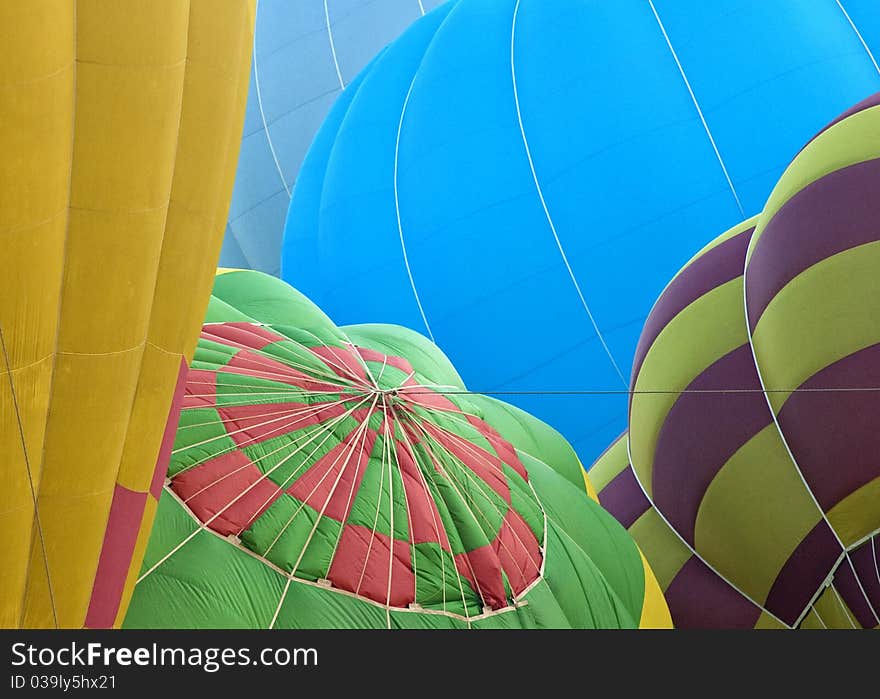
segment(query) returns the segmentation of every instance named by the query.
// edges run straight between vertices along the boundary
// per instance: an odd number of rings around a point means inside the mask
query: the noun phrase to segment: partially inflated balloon
[[[784,173],[761,215],[722,235],[699,254],[672,280],[654,307],[642,333],[633,370],[629,435],[618,440],[590,471],[602,504],[626,526],[645,552],[665,592],[676,626],[749,627],[755,626],[874,627],[880,624],[880,576],[877,571],[880,521],[880,396],[880,205],[876,194],[880,176],[880,95],[855,106],[808,144]]]
[[[401,327],[376,325],[336,328],[324,314],[283,282],[256,272],[228,272],[218,276],[207,319],[186,384],[184,406],[158,517],[125,627],[392,628],[649,627],[671,624],[658,585],[633,541],[615,521],[585,494],[582,470],[574,452],[557,433],[522,411],[494,400],[469,394],[446,357],[424,337]]]
[[[351,84],[360,70],[409,25],[443,0],[258,0],[250,86],[240,157],[221,257],[221,265],[256,269],[275,274],[279,274],[281,236],[292,190],[307,148],[336,97]]]
[[[32,0],[0,3],[0,221],[0,455],[0,486],[5,501],[0,511],[0,626],[106,627],[121,623],[155,514],[176,418],[172,400],[192,354],[211,285],[228,207],[244,111],[253,21],[253,0]]]
[[[721,231],[760,211],[776,180],[804,142],[834,115],[880,87],[880,75],[868,46],[880,57],[880,6],[875,0],[742,2],[738,0],[617,0],[460,0],[443,5],[414,24],[342,93],[317,136],[299,174],[286,226],[281,275],[341,322],[395,322],[433,336],[474,390],[521,392],[510,400],[559,429],[588,464],[626,426],[626,374],[649,306],[682,263],[705,244],[707,232]],[[605,395],[573,395],[579,391],[601,391]]]

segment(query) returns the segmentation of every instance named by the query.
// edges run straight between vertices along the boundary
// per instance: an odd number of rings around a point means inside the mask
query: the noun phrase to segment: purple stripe
[[[819,131],[804,147],[820,136],[823,133],[836,124],[857,113],[876,106],[880,105],[880,91],[863,100],[845,111]]]
[[[826,511],[862,486],[880,476],[880,391],[795,391],[784,404],[778,415],[780,427],[803,475],[821,506]],[[880,344],[875,344],[854,353],[824,368],[801,385],[803,389],[823,389],[869,387],[880,387]]]
[[[649,509],[650,505],[636,479],[631,466],[627,465],[627,468],[610,481],[599,494],[599,500],[602,507],[618,520],[623,527],[628,529],[642,514]]]
[[[746,295],[749,323],[752,331],[770,302],[788,282],[811,266],[830,256],[848,249],[880,239],[880,158],[837,170],[810,184],[789,199],[769,222],[757,242],[749,262],[746,280]]]
[[[880,612],[880,576],[878,576],[878,568],[880,561],[880,537],[875,536],[850,553],[850,557],[856,570],[865,592],[875,611]],[[876,625],[872,614],[869,619],[871,625]],[[872,540],[876,550],[872,552]],[[875,552],[877,556],[877,565],[875,565]],[[861,599],[861,590],[858,595]]]
[[[690,629],[712,628],[729,629],[748,629],[753,628],[761,614],[761,610],[722,579],[696,557],[692,556],[677,574],[665,592],[675,628]]]
[[[845,559],[840,565],[835,573],[833,585],[861,628],[873,628],[877,623],[869,605],[853,574],[853,570]],[[860,575],[860,580],[868,581]]]
[[[681,393],[666,418],[659,432],[653,465],[653,489],[654,503],[679,533],[693,546],[697,512],[707,489],[718,472],[733,454],[762,429],[772,423],[772,418],[761,390],[749,345],[745,344],[732,351],[708,367],[686,389],[697,391],[725,389],[743,389],[755,391],[748,393]]]
[[[646,354],[662,330],[672,319],[693,302],[713,289],[741,275],[744,267],[745,255],[754,226],[734,236],[706,252],[684,269],[680,273],[668,286],[658,300],[647,319],[636,349],[631,384],[635,387],[635,382]]]
[[[832,569],[842,550],[829,526],[824,520],[820,520],[795,549],[782,568],[772,586],[765,604],[766,608],[791,626],[810,601]]]

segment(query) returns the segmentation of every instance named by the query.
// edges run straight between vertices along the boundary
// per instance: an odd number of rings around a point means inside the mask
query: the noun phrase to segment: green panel
[[[268,628],[281,596],[285,579],[275,571],[225,540],[207,531],[201,531],[174,554],[169,557],[137,585],[124,624],[124,628]],[[157,520],[149,547],[151,560],[162,558],[187,537],[180,529],[180,516],[189,517],[167,492],[162,498],[161,515]],[[168,508],[177,508],[178,513],[172,515]]]

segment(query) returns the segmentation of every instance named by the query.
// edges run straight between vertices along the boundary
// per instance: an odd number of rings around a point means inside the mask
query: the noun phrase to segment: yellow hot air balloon
[[[0,520],[0,627],[105,627],[118,625],[126,609],[154,515],[170,444],[176,419],[172,398],[194,349],[210,291],[225,223],[242,130],[252,47],[254,0],[25,0],[0,3],[0,230],[0,454],[0,488],[4,496]]]

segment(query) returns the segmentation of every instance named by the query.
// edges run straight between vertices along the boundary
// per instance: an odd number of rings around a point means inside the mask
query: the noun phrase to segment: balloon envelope
[[[244,110],[253,18],[253,1],[57,2],[0,3],[0,33],[5,53],[0,63],[0,404],[0,486],[5,500],[0,512],[0,627],[105,627],[121,624],[148,537],[169,455],[162,447],[166,425],[173,436],[175,390],[192,354],[211,285],[227,212]]]
[[[724,1],[584,2],[580,0],[460,0],[438,7],[401,36],[342,93],[317,136],[300,171],[286,225],[281,274],[342,323],[383,321],[406,325],[434,338],[474,390],[526,392],[508,399],[561,430],[588,464],[625,427],[626,395],[527,395],[531,392],[624,391],[639,331],[652,303],[670,276],[716,232],[759,212],[781,172],[805,141],[835,114],[880,87],[875,57],[880,49],[880,8],[871,0],[836,2],[785,0],[769,3]]]
[[[628,430],[589,471],[601,503],[633,534],[656,571],[677,627],[875,627],[880,625],[880,574],[876,565],[880,519],[880,434],[878,430],[880,363],[880,208],[875,192],[880,178],[880,94],[858,104],[803,148],[777,184],[762,214],[725,233],[702,251],[670,282],[651,312],[638,345],[634,367]]]
[[[586,494],[579,460],[560,435],[518,409],[466,391],[446,357],[420,335],[400,327],[377,325],[336,328],[323,313],[282,282],[255,271],[220,274],[190,374],[165,493],[125,627],[398,628],[644,627],[669,625],[669,616],[655,580],[631,538]]]
[[[258,1],[249,94],[239,162],[220,262],[222,266],[257,269],[277,275],[279,271],[281,235],[290,197],[303,158],[314,135],[337,96],[353,81],[359,71],[386,45],[415,20],[441,2],[440,0],[262,0]]]

